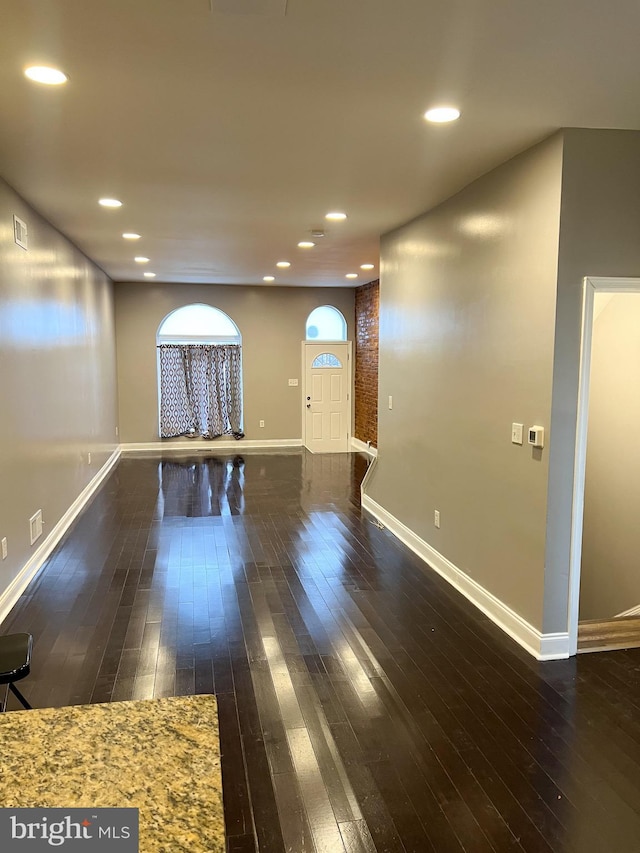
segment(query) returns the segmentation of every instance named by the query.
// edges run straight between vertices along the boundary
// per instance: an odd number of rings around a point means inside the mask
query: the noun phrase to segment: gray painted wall
[[[640,446],[637,440],[640,405],[640,294],[615,294],[595,321],[593,334],[585,489],[584,525],[580,595],[580,619],[603,619],[610,618],[640,604],[640,525],[638,521],[640,505]],[[596,294],[596,301],[603,298],[601,294]]]
[[[544,624],[544,632],[565,631],[567,624],[571,522],[583,290],[583,277],[588,276],[639,277],[640,270],[640,132],[633,131],[568,129],[564,133],[564,154],[556,319],[549,477]]]
[[[331,304],[341,310],[348,323],[348,339],[353,340],[354,308],[354,292],[352,288],[294,288],[229,285],[145,284],[120,283],[115,285],[116,329],[119,398],[120,436],[123,443],[158,442],[158,418],[156,336],[158,327],[167,314],[184,305],[201,302],[221,309],[233,319],[241,331],[243,343],[244,424],[246,438],[250,440],[301,439],[302,386],[301,349],[307,316],[318,305]],[[288,387],[288,378],[299,378],[299,387]],[[258,427],[260,419],[265,420],[265,428]]]
[[[109,278],[0,180],[0,423],[0,536],[8,539],[8,558],[0,563],[0,596],[43,540],[30,546],[28,518],[42,508],[47,535],[115,449],[116,405],[112,284]],[[29,251],[14,245],[12,214],[28,222]],[[92,464],[87,463],[87,452],[92,453]]]
[[[563,136],[557,135],[479,179],[450,200],[383,238],[380,299],[379,462],[369,489],[370,496],[454,564],[539,629],[542,624],[548,452],[511,444],[511,422],[549,426],[550,417]],[[441,512],[441,529],[433,527],[434,508]],[[393,410],[388,409],[388,396],[393,395]]]

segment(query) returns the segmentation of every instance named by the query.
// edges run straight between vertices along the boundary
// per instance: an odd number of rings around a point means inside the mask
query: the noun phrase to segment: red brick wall
[[[377,447],[378,374],[379,280],[355,288],[355,326],[356,330],[355,353],[355,379],[354,383],[355,405],[355,423],[354,436],[364,442],[370,441],[372,446]]]

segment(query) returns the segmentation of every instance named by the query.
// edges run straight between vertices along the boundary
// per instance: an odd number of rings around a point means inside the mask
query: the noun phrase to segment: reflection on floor
[[[33,672],[20,686],[36,707],[215,692],[219,706],[224,802],[229,852],[365,851],[587,853],[631,853],[640,850],[640,650],[538,664],[390,535],[361,515],[358,490],[367,462],[359,455],[314,456],[303,451],[287,453],[123,459],[2,627],[35,635]]]

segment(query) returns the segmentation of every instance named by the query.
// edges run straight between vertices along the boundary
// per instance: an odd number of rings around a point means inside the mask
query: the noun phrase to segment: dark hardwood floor
[[[360,514],[359,485],[367,463],[360,455],[314,456],[303,451],[286,454],[123,459],[15,607],[2,630],[33,632],[35,639],[33,672],[20,686],[36,707],[215,691],[219,705],[225,812],[229,851],[441,853],[524,851],[538,853],[628,853],[640,850],[640,649],[596,654],[559,662],[537,663],[390,535]]]

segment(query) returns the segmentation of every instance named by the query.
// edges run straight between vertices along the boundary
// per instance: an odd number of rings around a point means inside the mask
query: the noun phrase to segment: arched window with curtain
[[[232,435],[238,439],[242,438],[242,356],[240,331],[231,318],[219,309],[203,304],[191,304],[173,311],[160,324],[157,334],[159,396],[159,431],[161,439],[181,436],[211,439],[224,435]]]
[[[324,305],[316,308],[309,314],[306,324],[306,341],[347,341],[347,323],[342,313],[336,307],[329,305]]]

